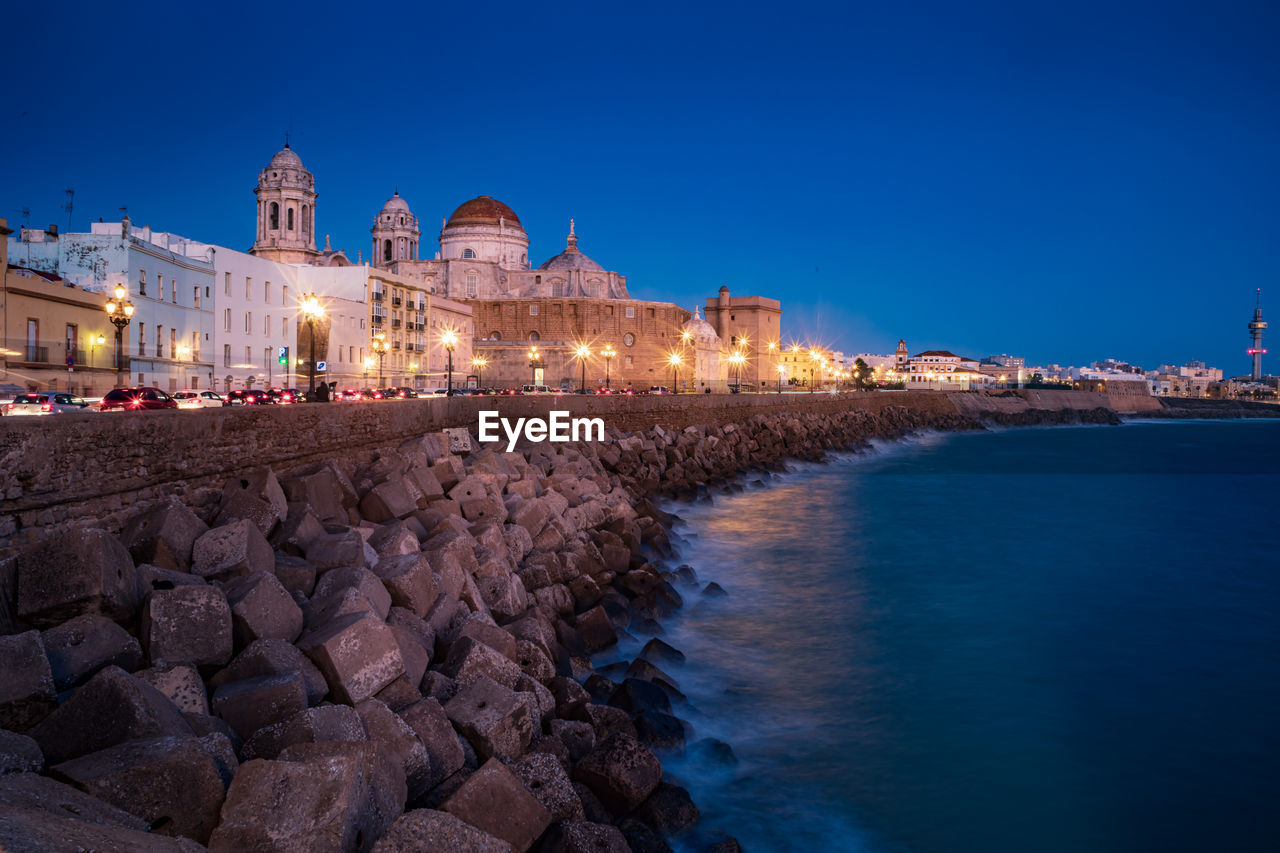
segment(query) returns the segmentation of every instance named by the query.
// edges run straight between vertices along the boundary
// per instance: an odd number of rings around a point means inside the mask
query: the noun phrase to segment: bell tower
[[[286,141],[285,147],[275,154],[267,166],[260,173],[255,194],[257,198],[257,231],[251,254],[283,263],[313,263],[319,255],[315,245],[314,232],[315,200],[314,178]]]

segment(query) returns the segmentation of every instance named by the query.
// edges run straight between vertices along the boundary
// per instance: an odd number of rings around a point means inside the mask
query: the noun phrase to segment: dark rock
[[[256,640],[232,660],[230,664],[209,680],[209,687],[215,688],[232,681],[268,675],[282,675],[296,671],[302,675],[307,693],[308,705],[316,705],[328,692],[328,686],[322,673],[299,649],[287,642],[278,639]]]
[[[28,736],[5,730],[0,730],[0,776],[12,773],[38,772],[44,768],[44,759],[38,744]]]
[[[404,665],[395,636],[384,622],[371,612],[344,615],[307,632],[296,644],[319,667],[336,699],[354,705],[372,696],[404,672]]]
[[[633,853],[673,853],[672,849],[650,826],[635,818],[626,818],[618,824]]]
[[[56,688],[61,691],[80,683],[107,665],[115,665],[131,672],[142,666],[143,654],[138,641],[116,623],[98,614],[86,614],[43,632],[42,639]]]
[[[420,853],[424,851],[464,851],[468,853],[511,853],[511,845],[506,842],[476,828],[448,813],[429,809],[419,809],[407,812],[397,819],[373,848],[373,853]]]
[[[595,732],[597,743],[601,743],[613,735],[620,734],[635,738],[636,734],[635,726],[627,712],[617,708],[592,703],[584,710],[587,721],[591,723]]]
[[[207,693],[203,682],[196,668],[188,665],[159,667],[133,672],[135,678],[153,687],[168,698],[184,713],[208,714],[209,710]]]
[[[587,820],[596,823],[609,823],[612,819],[608,811],[589,787],[582,783],[574,781],[573,787],[583,805],[584,813]]]
[[[679,835],[697,824],[700,816],[699,811],[685,788],[664,781],[636,811],[635,815],[659,832],[668,836]]]
[[[727,596],[728,594],[718,583],[710,582],[703,589],[703,595],[710,597],[716,597]]]
[[[615,735],[597,746],[591,753],[575,766],[573,778],[586,784],[614,815],[621,816],[635,809],[656,790],[662,778],[662,767],[656,756],[636,740],[625,735]]]
[[[32,631],[0,637],[0,727],[16,731],[24,731],[48,715],[55,707],[55,682],[40,631]]]
[[[228,723],[242,739],[248,739],[261,728],[286,721],[306,708],[306,689],[300,672],[255,677],[226,683],[217,688],[212,700],[213,712]]]
[[[209,529],[179,498],[171,497],[166,503],[137,515],[125,523],[120,539],[136,564],[152,564],[165,569],[188,573],[191,568],[194,542]]]
[[[655,664],[676,664],[685,662],[685,655],[679,650],[662,640],[654,638],[648,641],[641,650],[640,657]]]
[[[620,685],[597,672],[589,676],[583,684],[583,688],[590,695],[592,703],[607,704]]]
[[[649,748],[657,752],[683,752],[685,748],[686,734],[684,726],[680,720],[669,713],[653,710],[644,710],[635,716],[634,721],[638,740]]]
[[[542,805],[501,762],[494,758],[489,760],[465,781],[443,806],[443,810],[473,826],[508,843],[518,853],[529,850],[550,824],[551,816]]]
[[[575,628],[581,636],[587,652],[592,654],[617,643],[617,635],[612,622],[603,606],[597,606],[576,617]]]
[[[584,757],[596,746],[595,732],[590,723],[576,720],[554,719],[550,723],[551,733],[563,743],[567,749],[572,762],[580,761]]]
[[[156,590],[149,593],[144,604],[140,632],[143,645],[153,665],[189,665],[225,664],[230,660],[233,652],[231,611],[222,592],[216,586],[182,586],[171,590]]]
[[[438,786],[447,778],[462,768],[464,764],[464,754],[462,745],[446,714],[444,707],[436,699],[428,698],[399,712],[400,716],[413,731],[425,748],[429,758],[429,777],[423,782],[428,789]]]
[[[380,560],[374,568],[374,573],[381,581],[389,594],[391,603],[408,610],[418,617],[425,616],[439,594],[428,559],[416,551],[411,554],[388,557]]]
[[[474,683],[460,690],[456,696],[443,706],[446,714],[456,730],[465,737],[483,761],[495,756],[509,760],[517,758],[527,749],[533,734],[533,724],[529,708],[517,693],[481,675]]]
[[[543,849],[551,853],[633,853],[624,836],[618,828],[606,823],[597,823],[577,820],[563,822],[557,825],[548,836],[548,840]]]
[[[483,676],[487,676],[505,687],[512,688],[523,673],[511,659],[482,642],[466,635],[457,639],[452,645],[442,668],[444,674],[454,679],[460,687],[464,688]]]
[[[691,755],[702,762],[714,765],[725,766],[737,765],[738,760],[729,744],[714,738],[706,738],[695,742],[690,748]]]
[[[551,755],[541,752],[531,752],[510,765],[509,769],[550,814],[552,821],[584,820],[583,804],[573,789],[569,775],[558,759]]]
[[[52,627],[80,615],[98,613],[117,621],[127,620],[135,614],[141,602],[142,592],[133,560],[117,539],[103,530],[74,528],[51,536],[46,541],[28,547],[19,554],[17,562],[17,615],[20,620],[38,628]]]
[[[292,594],[297,593],[309,597],[313,592],[316,580],[316,567],[301,557],[278,553],[275,556],[273,572],[285,589]]]
[[[297,639],[303,627],[303,614],[288,591],[272,572],[262,572],[234,579],[223,588],[231,609],[234,639],[238,647],[243,647],[261,639],[279,639],[291,642]]]
[[[228,580],[234,577],[272,570],[274,563],[274,555],[267,540],[253,522],[247,519],[241,519],[210,530],[199,537],[194,543],[192,572],[207,579]]]
[[[671,710],[670,700],[665,692],[659,687],[651,682],[633,678],[626,678],[612,694],[608,700],[609,705],[620,708],[633,716],[643,711],[656,711],[669,714]]]
[[[371,741],[377,745],[380,754],[399,762],[405,776],[409,800],[416,799],[434,786],[434,782],[429,753],[410,725],[377,699],[368,699],[358,705],[357,710]]]

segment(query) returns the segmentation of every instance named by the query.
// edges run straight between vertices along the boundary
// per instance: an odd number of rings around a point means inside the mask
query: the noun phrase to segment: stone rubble
[[[702,849],[727,837],[702,831],[689,793],[664,777],[659,754],[683,751],[695,732],[681,718],[680,651],[654,637],[636,659],[594,671],[589,656],[614,647],[629,630],[653,634],[698,583],[690,566],[671,570],[670,516],[652,503],[657,497],[695,498],[726,477],[921,428],[976,428],[973,419],[886,406],[880,413],[756,415],[741,424],[611,434],[604,443],[529,444],[513,452],[452,450],[448,435],[429,434],[380,451],[370,462],[349,468],[336,459],[288,474],[265,468],[227,483],[217,502],[198,513],[173,499],[130,518],[119,535],[91,527],[55,531],[15,555],[16,596],[5,598],[0,645],[0,813],[0,848],[43,849],[30,840],[62,838],[92,849],[331,850],[668,850],[671,838]],[[60,802],[98,803],[68,810]]]

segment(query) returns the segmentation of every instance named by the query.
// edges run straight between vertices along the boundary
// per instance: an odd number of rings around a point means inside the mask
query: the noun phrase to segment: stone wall
[[[1063,392],[1028,401],[1026,392],[1012,396],[911,391],[834,395],[712,395],[621,397],[593,396],[429,399],[374,403],[312,405],[278,408],[69,415],[52,418],[6,418],[0,421],[0,537],[23,537],[33,529],[89,519],[112,531],[138,506],[176,495],[198,511],[216,501],[226,480],[269,464],[282,477],[330,457],[361,463],[379,449],[450,426],[463,426],[475,431],[480,410],[496,410],[509,419],[544,415],[552,409],[569,411],[572,416],[602,417],[607,427],[629,432],[657,425],[677,431],[693,424],[714,426],[743,422],[754,415],[782,411],[809,414],[832,414],[853,409],[875,413],[887,406],[901,406],[928,415],[1017,413],[1033,408],[1089,410],[1110,405],[1107,395]]]

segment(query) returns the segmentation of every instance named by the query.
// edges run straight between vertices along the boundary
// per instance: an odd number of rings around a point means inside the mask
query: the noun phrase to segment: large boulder
[[[209,530],[196,540],[193,550],[193,573],[207,579],[224,581],[236,577],[260,572],[271,571],[274,565],[274,555],[270,545],[261,531],[248,519],[239,519]]]
[[[491,758],[466,780],[462,785],[443,805],[443,810],[479,829],[508,843],[516,853],[529,850],[551,823],[551,814],[525,788],[517,777],[496,758]]]
[[[176,587],[168,590],[156,590],[148,594],[142,613],[141,638],[152,665],[188,665],[225,664],[230,660],[233,650],[231,610],[222,591],[210,585]]]
[[[124,621],[135,614],[142,599],[142,590],[133,560],[117,538],[102,530],[85,528],[72,528],[47,537],[42,542],[25,548],[17,558],[17,614],[20,620],[38,628],[52,627],[80,615],[96,612],[117,621]]]
[[[461,690],[444,705],[445,713],[457,731],[466,738],[482,761],[495,756],[509,760],[518,758],[528,746],[533,734],[533,721],[529,706],[520,694],[499,684],[482,674],[476,681]]]
[[[232,614],[233,635],[237,645],[243,647],[261,639],[279,639],[291,642],[297,638],[303,628],[303,612],[273,572],[261,572],[237,578],[225,585],[224,589]]]
[[[152,564],[165,569],[187,572],[191,569],[193,548],[196,540],[208,530],[208,526],[178,498],[172,496],[167,502],[134,516],[125,525],[120,539],[136,564]]]
[[[42,638],[57,689],[64,690],[85,680],[106,665],[116,665],[128,671],[134,671],[142,665],[143,653],[138,641],[115,622],[98,614],[85,614],[44,632]]]
[[[55,706],[56,685],[40,632],[32,630],[24,633],[0,637],[0,727],[20,731],[27,729],[45,717]]]
[[[395,635],[376,614],[367,611],[339,616],[305,634],[296,644],[315,664],[324,675],[335,698],[343,703],[354,705],[374,695],[404,672],[404,664]]]
[[[656,756],[632,737],[625,735],[616,735],[604,741],[574,767],[573,778],[587,785],[614,816],[622,816],[638,807],[656,790],[662,779],[662,767]]]
[[[373,848],[373,853],[423,853],[427,851],[463,851],[469,853],[511,853],[511,845],[504,841],[478,829],[448,813],[429,809],[418,809],[404,814],[396,820]]]

